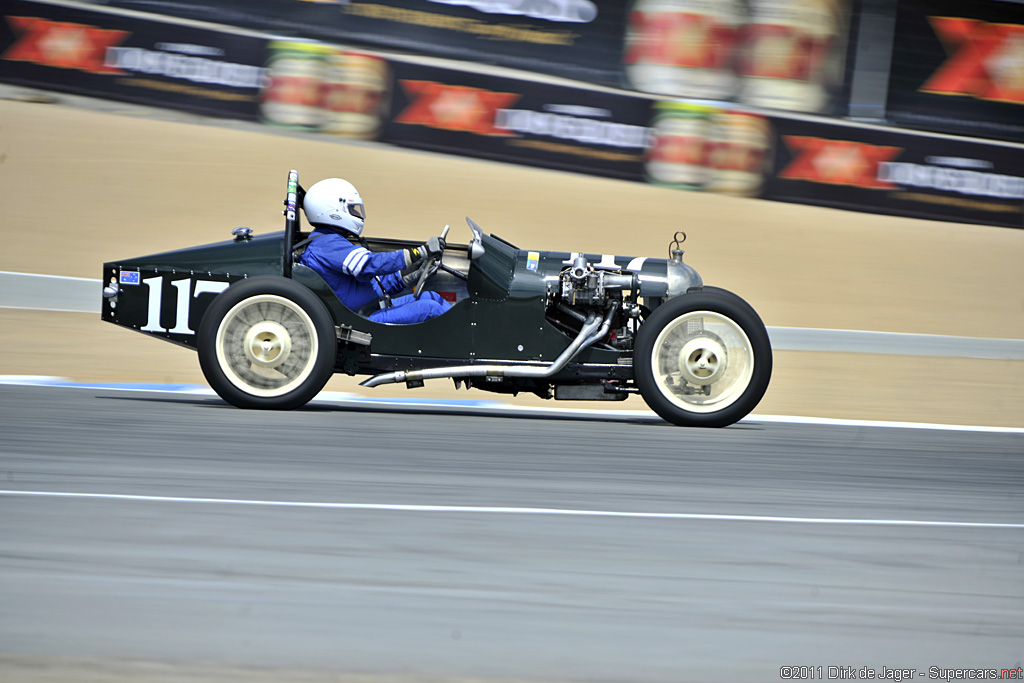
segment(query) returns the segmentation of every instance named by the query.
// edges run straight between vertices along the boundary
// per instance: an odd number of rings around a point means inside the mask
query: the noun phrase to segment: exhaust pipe
[[[386,373],[372,377],[362,382],[360,386],[373,387],[388,383],[419,382],[430,379],[451,378],[456,379],[487,376],[532,378],[541,379],[552,376],[564,368],[579,352],[608,335],[619,302],[613,302],[603,319],[598,318],[594,313],[589,314],[587,320],[576,337],[550,365],[538,366],[472,365]]]

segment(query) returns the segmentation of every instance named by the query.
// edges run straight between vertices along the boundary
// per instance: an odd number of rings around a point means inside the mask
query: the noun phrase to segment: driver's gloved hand
[[[427,242],[420,246],[406,251],[406,264],[411,265],[415,264],[427,258],[440,257],[446,247],[445,239],[439,236],[435,236],[430,238]]]
[[[403,284],[407,288],[411,288],[415,286],[420,276],[421,270],[421,266],[416,265],[402,269],[400,272]]]

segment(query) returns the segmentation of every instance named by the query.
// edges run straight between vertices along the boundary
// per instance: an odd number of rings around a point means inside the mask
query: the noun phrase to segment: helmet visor
[[[349,213],[358,218],[364,220],[366,218],[364,205],[361,203],[350,203],[348,206]]]

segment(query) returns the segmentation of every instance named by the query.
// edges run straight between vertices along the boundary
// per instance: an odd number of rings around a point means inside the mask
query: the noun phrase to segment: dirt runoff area
[[[288,169],[296,168],[306,186],[324,177],[343,176],[359,187],[368,208],[367,234],[423,240],[451,223],[451,242],[468,241],[465,215],[514,244],[528,248],[661,257],[676,229],[687,231],[686,258],[708,283],[732,290],[749,300],[769,326],[846,329],[1024,339],[1024,230],[917,220],[671,190],[641,184],[407,150],[303,134],[285,134],[255,125],[176,115],[109,102],[82,109],[59,95],[53,103],[0,100],[0,206],[4,215],[0,270],[99,279],[104,261],[227,239],[232,228],[246,224],[258,233],[282,229],[281,205]],[[919,356],[777,351],[771,388],[755,413],[1024,427],[1024,362]],[[204,384],[195,353],[100,322],[99,315],[0,309],[1,375],[48,375],[84,381],[143,381]],[[330,390],[377,396],[491,398],[538,405],[542,401],[455,390],[442,379],[412,392],[402,387],[360,388],[354,378],[336,377],[327,385]],[[638,396],[623,403],[545,404],[603,409],[644,409]]]

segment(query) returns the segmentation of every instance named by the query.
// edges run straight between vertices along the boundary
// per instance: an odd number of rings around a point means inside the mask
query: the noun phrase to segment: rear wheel
[[[333,371],[337,345],[333,320],[323,303],[305,287],[285,278],[268,276],[251,278],[234,284],[217,297],[205,313],[198,332],[197,344],[201,368],[212,388],[225,400],[237,407],[286,410],[304,405],[323,388]]]
[[[705,289],[674,298],[656,308],[639,329],[634,354],[635,381],[645,401],[662,418],[677,425],[688,426],[720,427],[732,424],[748,414],[762,398],[769,383],[772,366],[772,353],[766,328],[751,306],[734,294],[725,290]]]

